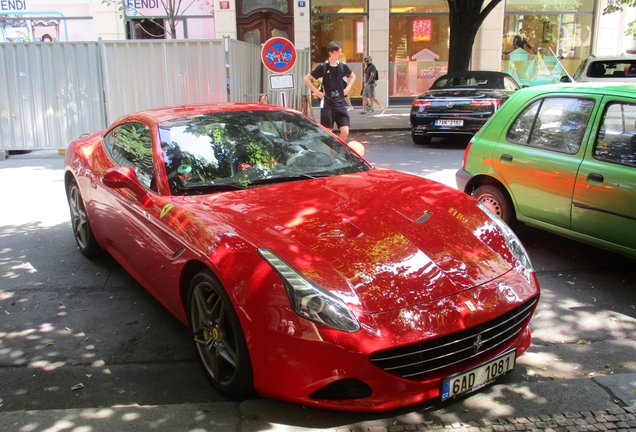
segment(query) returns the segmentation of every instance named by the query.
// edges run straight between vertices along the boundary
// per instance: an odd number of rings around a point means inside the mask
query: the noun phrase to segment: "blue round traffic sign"
[[[295,47],[288,39],[280,37],[273,37],[266,41],[262,48],[261,54],[261,58],[266,68],[272,72],[277,73],[283,73],[288,71],[295,65],[297,55]]]

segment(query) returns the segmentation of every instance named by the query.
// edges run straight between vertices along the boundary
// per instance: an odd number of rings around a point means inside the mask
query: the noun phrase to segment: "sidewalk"
[[[349,111],[350,119],[350,132],[363,132],[377,130],[410,130],[409,116],[411,107],[410,106],[404,106],[388,107],[384,114],[380,114],[380,110],[376,108],[374,112],[369,112],[360,115],[361,107],[354,107],[354,110]],[[320,120],[320,108],[313,107],[314,118],[318,121]]]
[[[322,431],[335,432],[402,432],[406,431],[489,432],[531,431],[536,432],[576,432],[597,431],[636,432],[636,374],[621,374],[600,378],[528,383],[496,384],[472,396],[441,407],[424,408],[420,406],[389,413],[365,414],[320,410],[268,399],[257,399],[238,403],[230,402],[172,405],[97,407],[79,409],[2,412],[0,406],[0,430],[8,432],[67,431],[111,432],[140,431],[172,432],[189,431],[231,431],[250,432],[271,431],[294,432]],[[516,400],[505,400],[504,394],[518,392]]]

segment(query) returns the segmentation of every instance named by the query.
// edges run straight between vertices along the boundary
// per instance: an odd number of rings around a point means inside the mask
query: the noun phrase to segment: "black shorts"
[[[320,116],[320,124],[327,128],[333,129],[334,121],[339,128],[344,126],[349,127],[350,125],[350,119],[349,114],[345,106],[341,107],[331,108],[322,108]]]

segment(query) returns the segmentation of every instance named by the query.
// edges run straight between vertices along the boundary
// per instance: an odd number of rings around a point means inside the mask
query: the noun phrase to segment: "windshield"
[[[199,194],[309,178],[355,173],[370,170],[370,166],[346,146],[304,115],[285,111],[255,110],[224,112],[181,118],[160,123],[159,128],[166,170],[172,195]]]
[[[446,75],[448,76],[443,76],[433,83],[430,89],[440,89],[458,87],[485,88],[493,89],[496,88],[504,88],[503,77],[496,75],[476,75],[452,76]]]

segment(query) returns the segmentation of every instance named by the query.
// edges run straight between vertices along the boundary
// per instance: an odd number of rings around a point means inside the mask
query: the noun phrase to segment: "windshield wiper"
[[[306,173],[289,176],[275,177],[257,179],[249,182],[247,186],[256,185],[271,184],[302,180],[305,179],[313,179],[332,176],[334,174],[330,172],[326,173],[322,172],[323,173]]]
[[[247,187],[237,184],[233,183],[231,184],[216,184],[185,186],[180,189],[183,195],[196,195],[228,191],[238,190],[242,190]]]

